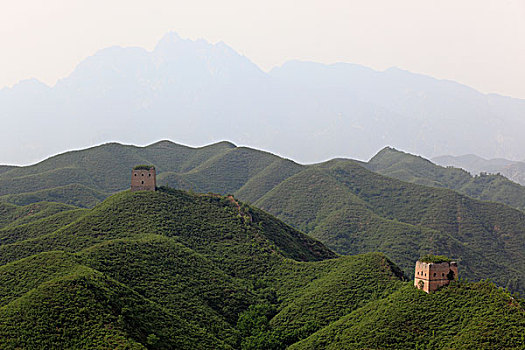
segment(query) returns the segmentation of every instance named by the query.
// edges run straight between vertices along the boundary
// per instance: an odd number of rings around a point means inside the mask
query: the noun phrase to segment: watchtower
[[[443,256],[427,256],[416,261],[414,286],[428,293],[430,293],[443,286],[447,285],[452,281],[458,279],[458,270],[457,263]]]
[[[131,191],[156,191],[156,172],[155,167],[147,165],[140,165],[134,167],[132,171],[131,182]]]

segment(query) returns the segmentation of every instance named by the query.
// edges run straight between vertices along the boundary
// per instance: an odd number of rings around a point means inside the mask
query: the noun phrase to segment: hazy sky
[[[80,61],[100,49],[111,45],[152,47],[167,31],[176,31],[182,37],[194,39],[203,38],[212,42],[223,41],[266,70],[289,59],[312,60],[327,63],[342,61],[362,64],[380,70],[394,66],[440,78],[455,80],[483,91],[525,98],[525,0],[318,0],[266,0],[262,1],[232,0],[147,0],[20,0],[14,1],[0,0],[0,87],[13,84],[22,79],[33,77],[52,85],[56,80],[69,74]]]

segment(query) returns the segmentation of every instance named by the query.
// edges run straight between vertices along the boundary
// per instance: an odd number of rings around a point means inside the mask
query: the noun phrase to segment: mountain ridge
[[[294,227],[320,240],[339,254],[356,254],[381,250],[397,263],[407,275],[413,274],[413,261],[421,255],[432,253],[461,257],[465,276],[475,280],[490,278],[500,285],[517,292],[524,289],[522,276],[525,264],[519,254],[525,214],[508,206],[476,200],[442,186],[437,188],[413,184],[375,173],[366,168],[368,164],[345,159],[337,159],[318,164],[302,165],[267,152],[236,146],[231,143],[217,143],[207,147],[193,148],[165,142],[144,147],[111,144],[68,154],[31,167],[14,169],[0,175],[0,183],[5,194],[0,199],[4,201],[45,200],[67,201],[77,203],[92,201],[97,193],[111,193],[129,188],[130,169],[137,164],[151,164],[157,167],[158,184],[195,192],[229,194],[263,209]],[[61,176],[66,176],[71,183],[77,181],[83,186],[67,185]],[[438,167],[424,160],[424,164],[441,169],[446,173],[451,170]],[[28,226],[26,236],[34,235],[33,228]],[[393,153],[409,159],[414,156]],[[462,172],[462,177],[470,179],[470,175]]]
[[[172,34],[162,39],[158,47],[151,51],[139,48],[118,48],[103,49],[80,63],[71,75],[62,79],[54,87],[43,87],[34,82],[26,82],[0,91],[0,115],[11,132],[0,144],[4,151],[0,163],[28,163],[67,148],[79,148],[112,140],[145,144],[161,139],[176,139],[186,144],[204,144],[226,138],[237,144],[247,144],[283,155],[304,163],[316,162],[340,156],[367,159],[387,144],[429,157],[441,154],[476,153],[486,157],[521,158],[522,138],[516,132],[524,127],[520,116],[525,109],[525,101],[482,94],[460,84],[411,73],[395,68],[379,71],[349,63],[324,64],[292,61],[266,72],[225,44],[211,44],[203,40],[174,39]]]
[[[359,334],[367,329],[370,319],[392,326],[384,328],[388,336],[360,338],[362,342],[388,348],[405,343],[408,338],[419,345],[444,338],[468,346],[479,346],[490,340],[490,346],[518,347],[525,318],[521,299],[487,282],[451,284],[430,295],[416,289],[399,268],[382,253],[370,253],[352,256],[338,256],[321,244],[256,208],[234,201],[231,196],[194,194],[164,187],[158,191],[120,192],[91,209],[75,210],[80,216],[53,218],[60,226],[54,233],[41,235],[41,241],[21,236],[19,242],[33,250],[12,250],[14,244],[0,241],[1,257],[10,249],[11,262],[0,261],[0,346],[5,349],[44,347],[103,347],[141,349],[282,349],[292,346],[302,347],[325,338],[325,333],[336,334],[334,345],[343,342],[348,347],[346,328],[349,318]],[[487,334],[471,327],[458,327],[450,320],[463,313],[462,322],[478,323],[483,318],[483,329],[489,328],[494,332]],[[435,335],[428,322],[442,322]],[[502,332],[500,338],[492,335]]]

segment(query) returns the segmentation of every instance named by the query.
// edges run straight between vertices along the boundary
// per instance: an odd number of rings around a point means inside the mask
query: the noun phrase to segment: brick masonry
[[[417,288],[429,293],[433,292],[441,287],[449,284],[453,280],[457,280],[458,276],[458,268],[456,262],[428,263],[417,261],[416,263],[414,284]]]
[[[132,170],[131,183],[131,191],[139,191],[143,190],[150,191],[156,191],[156,171],[154,167],[152,167],[148,170],[140,169]]]

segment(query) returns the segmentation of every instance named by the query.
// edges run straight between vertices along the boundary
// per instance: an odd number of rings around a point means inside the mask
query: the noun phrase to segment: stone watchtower
[[[156,191],[156,172],[155,167],[147,165],[140,165],[134,167],[132,171],[131,182],[131,191],[140,191],[144,190],[149,191]]]
[[[457,263],[443,256],[434,256],[430,255],[420,259],[416,263],[414,284],[417,288],[429,293],[434,291],[443,286],[447,285],[452,281],[458,279],[458,270]]]

